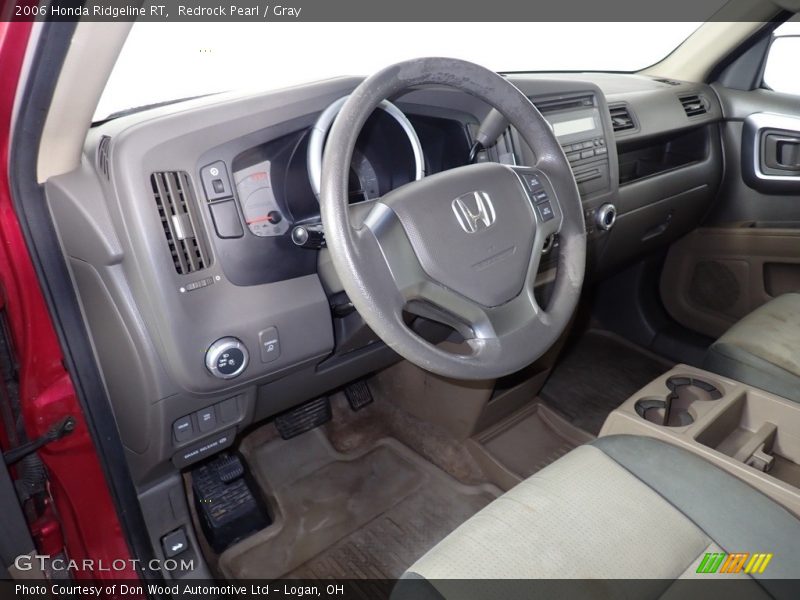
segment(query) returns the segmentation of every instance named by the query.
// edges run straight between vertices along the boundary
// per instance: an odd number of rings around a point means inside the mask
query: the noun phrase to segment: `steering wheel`
[[[500,75],[472,63],[448,58],[422,58],[391,65],[363,81],[345,101],[330,131],[322,164],[320,205],[327,243],[335,269],[350,300],[372,330],[392,349],[414,364],[433,373],[457,379],[492,379],[520,370],[540,357],[558,338],[568,324],[579,299],[585,269],[586,241],[581,201],[570,166],[549,125],[527,97]],[[537,161],[530,167],[514,167],[493,163],[471,164],[429,176],[396,189],[376,201],[363,221],[354,219],[348,204],[348,173],[357,137],[367,118],[381,102],[412,86],[447,85],[479,98],[502,113],[534,152]],[[406,324],[405,312],[425,316],[451,326],[462,335],[470,348],[463,354],[448,351],[421,338]],[[560,243],[558,269],[547,311],[534,298],[534,283],[545,241],[558,232]]]

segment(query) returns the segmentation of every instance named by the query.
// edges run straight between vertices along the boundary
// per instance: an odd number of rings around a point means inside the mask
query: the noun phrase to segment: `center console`
[[[772,498],[800,517],[800,404],[696,368],[678,365],[640,390],[609,415],[599,436],[622,434],[643,435],[658,438],[691,451],[738,477]]]

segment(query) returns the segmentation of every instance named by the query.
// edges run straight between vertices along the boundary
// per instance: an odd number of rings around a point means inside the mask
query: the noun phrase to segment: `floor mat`
[[[227,577],[272,579],[284,577],[320,578],[397,578],[417,559],[460,524],[495,498],[501,491],[490,486],[464,486],[394,440],[383,440],[364,453],[353,456],[337,453],[319,429],[286,441],[278,439],[249,449],[246,444],[242,450],[275,514],[273,525],[227,549],[220,557],[220,568]]]
[[[486,452],[521,480],[529,477],[580,445],[591,441],[595,438],[567,422],[552,410],[540,403],[536,403],[529,406],[503,422],[481,434],[476,440]]]
[[[594,435],[598,434],[608,414],[625,401],[629,396],[673,366],[671,363],[612,334],[591,329],[572,345],[566,349],[546,383],[540,394],[547,404],[561,413],[574,425]]]

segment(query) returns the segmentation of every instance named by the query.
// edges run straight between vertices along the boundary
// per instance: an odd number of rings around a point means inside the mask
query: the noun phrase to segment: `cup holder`
[[[721,398],[723,394],[716,386],[704,380],[696,378],[673,376],[666,381],[666,385],[672,394],[676,394],[689,397],[695,400],[707,401],[708,400],[717,400]]]
[[[696,402],[706,402],[720,399],[723,395],[717,387],[710,383],[701,379],[675,376],[668,379],[665,384],[670,393],[665,397],[647,397],[638,400],[635,405],[635,410],[640,417],[658,425],[670,427],[681,427],[691,425],[695,419],[691,406]]]

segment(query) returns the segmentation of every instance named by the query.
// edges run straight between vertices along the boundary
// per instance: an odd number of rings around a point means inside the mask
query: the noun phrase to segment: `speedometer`
[[[320,115],[311,130],[307,151],[307,166],[310,184],[315,195],[319,198],[321,181],[322,160],[326,139],[331,127],[341,108],[347,100],[346,96],[329,105]],[[380,198],[379,180],[375,168],[361,151],[355,149],[351,162],[350,187],[350,202]],[[402,129],[410,144],[414,159],[413,180],[420,180],[425,174],[424,158],[421,144],[412,124],[403,112],[388,100],[383,100],[378,107],[391,117]]]
[[[264,161],[234,174],[238,193],[246,223],[250,231],[255,235],[261,237],[272,237],[282,235],[289,229],[289,223],[281,211],[274,196],[270,161]]]

